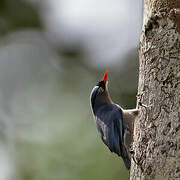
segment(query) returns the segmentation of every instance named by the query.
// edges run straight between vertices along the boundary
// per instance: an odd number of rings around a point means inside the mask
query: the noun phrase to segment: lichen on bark
[[[176,6],[176,2],[171,5],[163,4],[163,1],[153,0],[145,0],[145,6],[144,21],[142,33],[140,41],[139,52],[139,81],[138,92],[143,95],[143,104],[152,105],[151,108],[146,109],[141,108],[142,113],[139,118],[135,123],[134,138],[133,148],[134,154],[134,161],[132,157],[131,175],[131,179],[154,179],[163,180],[180,179],[180,100],[180,36],[177,22],[172,17],[172,11]]]

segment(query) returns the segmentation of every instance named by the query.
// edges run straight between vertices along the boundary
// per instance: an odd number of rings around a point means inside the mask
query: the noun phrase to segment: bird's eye
[[[99,94],[100,93],[104,92],[104,90],[101,86],[98,90]]]

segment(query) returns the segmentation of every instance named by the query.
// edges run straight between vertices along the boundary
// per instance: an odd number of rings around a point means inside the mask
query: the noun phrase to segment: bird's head
[[[91,101],[91,105],[94,113],[95,113],[96,109],[100,106],[104,104],[106,104],[111,103],[111,99],[110,99],[107,87],[108,81],[107,83],[108,71],[106,71],[106,73],[104,75],[103,79],[97,83],[97,84],[93,89],[90,96]]]

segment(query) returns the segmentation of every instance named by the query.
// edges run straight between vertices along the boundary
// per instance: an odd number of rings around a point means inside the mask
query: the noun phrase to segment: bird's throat
[[[95,113],[98,109],[100,107],[106,104],[112,104],[112,101],[108,92],[106,90],[101,96],[97,97],[96,102],[95,100],[94,111]]]

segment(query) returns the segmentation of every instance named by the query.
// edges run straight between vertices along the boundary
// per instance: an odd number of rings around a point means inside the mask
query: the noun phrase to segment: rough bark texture
[[[141,108],[142,112],[139,118],[135,123],[134,140],[133,146],[134,158],[132,158],[131,172],[130,179],[133,180],[137,179],[162,180],[171,180],[180,179],[180,0],[145,0],[144,5],[144,18],[142,34],[140,40],[139,55],[140,59],[139,74],[139,84],[138,91],[142,96],[142,103],[148,105],[152,105],[152,107],[147,109]]]

